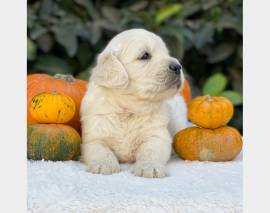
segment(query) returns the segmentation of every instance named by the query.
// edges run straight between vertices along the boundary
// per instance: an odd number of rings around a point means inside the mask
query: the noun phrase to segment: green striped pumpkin
[[[34,160],[50,160],[54,161],[75,160],[77,159],[80,153],[80,149],[81,139],[79,134],[76,130],[71,127],[67,125],[59,124],[34,124],[32,125],[28,125],[27,130],[27,158]]]

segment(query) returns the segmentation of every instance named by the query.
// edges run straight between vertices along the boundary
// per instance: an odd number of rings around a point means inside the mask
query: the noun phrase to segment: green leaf
[[[195,40],[194,40],[196,48],[199,49],[203,48],[207,43],[211,43],[213,42],[214,30],[214,25],[209,22],[210,23],[206,23],[201,27],[202,28],[198,30],[195,35]]]
[[[94,6],[92,2],[93,1],[85,0],[74,0],[74,2],[84,7],[87,11],[89,15],[92,19],[96,19],[99,18],[99,15],[97,11],[97,8],[94,8]]]
[[[183,7],[182,14],[181,12],[181,17],[185,18],[186,17],[190,16],[198,12],[198,10],[199,12],[201,8],[200,4],[199,4],[194,1],[185,1]]]
[[[41,4],[39,12],[41,16],[48,15],[50,15],[51,14],[53,10],[54,2],[51,0],[44,0],[40,2],[42,3]]]
[[[242,99],[241,95],[237,92],[235,91],[227,90],[223,92],[219,95],[227,98],[236,106],[237,105],[243,104],[242,103]]]
[[[76,77],[77,79],[86,80],[88,81],[90,77],[90,70],[86,70],[86,71],[81,72],[76,75]]]
[[[52,38],[51,34],[47,33],[46,33],[44,34],[43,34],[37,38],[36,42],[38,47],[44,52],[48,52],[52,49],[54,42],[53,38]]]
[[[39,24],[37,24],[33,26],[30,30],[30,38],[35,40],[36,39],[43,34],[49,31],[47,30],[49,29],[47,29]]]
[[[203,94],[206,95],[213,95],[211,96],[219,95],[225,88],[227,84],[227,80],[226,76],[221,73],[217,73],[208,78],[208,79],[205,83],[203,87]]]
[[[53,32],[55,33],[55,37],[58,43],[63,46],[70,57],[72,57],[76,54],[78,47],[78,43],[76,35],[76,30],[73,24],[64,24],[53,28]]]
[[[183,28],[182,30],[183,40],[184,40],[183,42],[183,46],[185,51],[189,49],[193,46],[195,38],[195,36],[191,30],[187,28]]]
[[[202,2],[202,8],[203,10],[207,10],[212,7],[216,6],[219,2],[219,0],[205,0],[203,1]]]
[[[210,15],[212,20],[216,21],[221,17],[222,13],[222,9],[218,6],[213,8],[210,10]]]
[[[100,28],[98,29],[100,32],[101,28],[102,28],[112,31],[116,31],[116,32],[120,30],[121,30],[121,25],[119,21],[116,25],[116,23],[112,23],[105,19],[98,19],[100,20],[96,20],[94,24],[92,25],[96,27],[93,28]]]
[[[175,4],[171,4],[162,8],[156,13],[156,18],[155,16],[156,23],[159,25],[160,24],[169,18],[177,13],[182,10],[183,7],[182,4],[177,3]]]
[[[27,59],[30,60],[34,60],[36,57],[36,48],[37,50],[35,43],[28,38],[27,39]]]
[[[145,9],[147,7],[148,3],[147,1],[138,1],[140,2],[135,2],[135,3],[129,6],[129,9],[132,11],[139,11]]]
[[[111,7],[105,6],[101,8],[102,15],[108,20],[113,23],[117,23],[118,22],[119,24],[120,17],[121,19],[119,10],[116,10],[118,9]]]
[[[53,75],[54,74],[59,73],[64,74],[71,73],[71,70],[68,64],[63,60],[53,55],[44,55],[40,57],[39,57],[37,61],[34,65],[34,69],[40,72],[41,72]]]
[[[235,45],[231,43],[221,43],[213,49],[212,50],[209,54],[208,57],[208,62],[211,63],[217,63],[222,61],[226,59],[230,56],[231,56],[235,49]]]
[[[232,29],[234,30],[241,35],[243,34],[243,26],[241,18],[236,17],[227,13],[222,15],[217,23],[217,28],[219,31],[225,29]]]

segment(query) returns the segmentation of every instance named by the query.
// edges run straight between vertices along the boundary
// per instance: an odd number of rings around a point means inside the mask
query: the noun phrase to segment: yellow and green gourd
[[[27,130],[27,158],[34,160],[50,160],[55,161],[62,160],[60,161],[69,160],[76,160],[80,153],[80,149],[81,139],[79,134],[76,130],[69,126],[62,124],[34,124],[32,125],[28,125]]]

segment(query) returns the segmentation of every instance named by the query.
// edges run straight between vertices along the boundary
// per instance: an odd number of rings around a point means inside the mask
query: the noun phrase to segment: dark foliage
[[[61,73],[70,73],[81,79],[89,79],[89,68],[94,65],[96,56],[105,46],[108,41],[116,34],[126,29],[135,28],[145,28],[158,34],[165,40],[172,54],[180,60],[192,85],[193,97],[201,94],[222,95],[231,99],[235,105],[235,115],[230,124],[236,127],[242,131],[242,6],[242,0],[163,0],[159,1],[147,0],[140,0],[136,1],[130,0],[106,0],[102,1],[78,0],[40,0],[36,1],[28,1],[28,19],[27,30],[28,38],[27,42],[28,48],[28,73],[42,72],[50,74]]]

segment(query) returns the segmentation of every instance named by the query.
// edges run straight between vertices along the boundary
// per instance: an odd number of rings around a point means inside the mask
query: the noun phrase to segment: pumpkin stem
[[[213,98],[209,95],[206,95],[205,101],[211,101],[212,99]]]
[[[54,77],[55,79],[59,79],[67,81],[71,83],[75,82],[77,80],[71,75],[57,74],[55,74]]]

